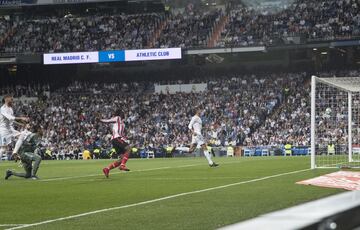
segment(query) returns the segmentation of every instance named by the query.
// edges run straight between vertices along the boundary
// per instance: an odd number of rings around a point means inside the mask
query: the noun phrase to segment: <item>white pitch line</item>
[[[169,178],[161,177],[146,177],[146,181],[152,180],[156,181],[157,180],[171,180],[169,181],[184,180],[186,181],[191,180],[216,180],[233,179],[243,179],[245,178],[235,177],[182,177],[184,178],[178,177],[174,178],[168,177]],[[130,178],[126,180],[135,181],[139,180],[144,180],[144,178]]]
[[[283,176],[308,171],[312,169],[304,169],[302,170],[292,171],[290,172],[278,174],[250,180],[238,182],[220,186],[213,187],[205,189],[198,190],[190,192],[181,193],[173,195],[163,197],[151,200],[121,206],[103,209],[93,211],[79,214],[55,219],[48,220],[31,224],[24,225],[6,229],[7,230],[13,230],[20,229],[47,224],[60,221],[78,218],[91,215],[110,211],[122,209],[149,204],[174,198],[195,194],[231,187],[239,185],[251,183],[265,180]]]
[[[192,177],[179,178],[175,178],[153,177],[147,177],[146,176],[146,181],[202,181],[207,180],[205,181],[214,180],[212,181],[216,180],[237,179],[243,179],[245,178],[233,177],[196,177],[190,178]],[[145,180],[144,178],[128,178],[125,180],[130,181],[141,181]],[[95,180],[97,179],[84,179],[79,181],[86,182],[97,181]]]
[[[196,166],[207,165],[205,164],[188,164],[190,165],[185,165],[173,167],[168,167],[170,166],[164,167],[154,168],[148,169],[138,170],[126,172],[126,173],[143,172],[161,170],[166,169],[170,169],[183,168]],[[97,176],[101,176],[104,174],[89,174],[91,175],[78,176],[68,177],[56,178],[42,179],[38,181],[40,182],[59,181],[62,180],[75,179],[91,177]],[[236,164],[242,162],[240,161],[236,162],[227,162],[221,164]],[[123,172],[114,172],[110,174],[112,175],[116,174],[125,173]]]
[[[203,165],[205,164],[189,164],[191,165],[186,165],[174,167],[163,167],[147,169],[131,171],[125,173],[143,172],[161,170],[166,169],[170,169],[181,168],[197,166]],[[68,177],[56,178],[44,179],[38,181],[40,182],[59,181],[62,180],[76,179],[90,177],[98,176],[102,176],[104,174],[89,174],[91,175],[78,176]],[[113,172],[112,175],[117,174],[124,173],[122,172]]]

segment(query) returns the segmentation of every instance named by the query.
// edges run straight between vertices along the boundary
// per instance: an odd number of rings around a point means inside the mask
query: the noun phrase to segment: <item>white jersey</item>
[[[6,146],[10,144],[12,142],[13,138],[20,134],[19,133],[19,132],[15,130],[13,125],[15,118],[14,113],[12,108],[4,104],[0,109],[0,146]]]
[[[193,116],[188,126],[188,127],[190,130],[194,130],[194,133],[198,135],[201,135],[202,126],[202,122],[201,118],[197,115],[196,115],[194,116]]]
[[[4,104],[0,109],[0,132],[8,132],[14,130],[13,123],[15,119],[14,113],[12,108]]]

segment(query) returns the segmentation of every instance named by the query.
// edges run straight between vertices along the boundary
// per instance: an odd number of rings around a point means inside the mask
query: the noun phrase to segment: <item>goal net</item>
[[[311,89],[311,168],[356,168],[360,167],[360,77],[328,78],[319,78],[313,75]]]

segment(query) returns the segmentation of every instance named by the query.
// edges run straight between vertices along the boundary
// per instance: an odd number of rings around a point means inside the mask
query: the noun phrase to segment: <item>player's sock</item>
[[[125,153],[121,161],[121,166],[126,166],[126,162],[127,162],[129,157],[129,153]]]
[[[129,153],[125,153],[122,158],[120,167],[119,169],[123,171],[131,171],[126,167],[126,163],[129,157]]]
[[[190,148],[188,147],[176,147],[175,149],[179,151],[188,152],[190,152]]]
[[[110,170],[107,168],[103,168],[103,170],[102,170],[104,174],[106,177],[107,178],[109,178],[109,174]]]
[[[204,150],[203,151],[203,152],[210,166],[211,164],[212,166],[213,162],[211,159],[211,156],[209,152],[210,151]]]
[[[110,164],[109,164],[107,168],[110,170],[111,170],[120,166],[120,161],[116,161],[114,162]]]
[[[0,162],[2,159],[3,154],[4,155],[6,151],[5,152],[5,148],[1,147],[0,148]]]

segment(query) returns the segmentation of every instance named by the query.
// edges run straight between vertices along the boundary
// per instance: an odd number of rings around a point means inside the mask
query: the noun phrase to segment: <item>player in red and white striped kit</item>
[[[130,150],[130,146],[125,135],[125,126],[124,117],[125,117],[122,111],[117,109],[112,118],[108,119],[101,119],[101,122],[106,123],[110,123],[112,126],[112,135],[111,142],[116,152],[116,154],[120,156],[120,158],[116,161],[112,163],[107,167],[103,169],[103,172],[108,179],[109,176],[109,172],[113,169],[119,167],[120,170],[127,171],[131,171],[126,167],[126,163],[129,157]]]

